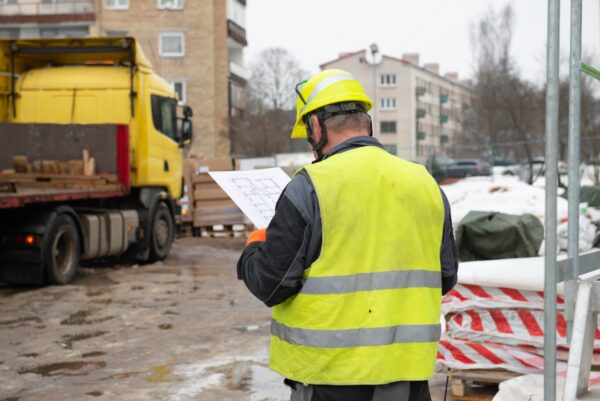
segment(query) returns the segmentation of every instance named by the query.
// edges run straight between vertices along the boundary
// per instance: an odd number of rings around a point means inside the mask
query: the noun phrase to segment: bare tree
[[[543,130],[543,97],[538,87],[522,79],[511,54],[511,46],[515,21],[512,7],[509,3],[497,13],[492,7],[472,28],[471,40],[476,61],[474,85],[474,100],[471,107],[466,111],[462,143],[471,143],[475,140],[481,145],[478,156],[500,156],[526,160],[530,166],[529,171],[533,171],[532,166],[534,157],[543,145],[540,141]],[[528,178],[529,182],[533,180],[531,173]]]
[[[294,122],[295,116],[296,96],[294,90],[297,83],[303,79],[307,78],[308,73],[299,68],[299,62],[287,50],[279,48],[273,48],[262,51],[254,61],[250,63],[252,77],[246,90],[246,111],[243,118],[235,117],[231,123],[231,134],[232,152],[237,155],[251,157],[269,156],[278,153],[291,151],[293,147],[290,135]]]
[[[295,107],[295,99],[294,88],[302,79],[306,79],[308,74],[299,67],[299,61],[290,53],[286,50],[281,48],[270,48],[262,51],[254,61],[250,65],[252,73],[252,78],[250,82],[250,89],[267,108],[274,110],[290,109]]]
[[[594,94],[594,83],[593,78],[582,73],[581,82],[581,136],[582,140],[581,151],[581,161],[585,163],[594,165],[594,183],[600,184],[600,137],[597,136],[599,127],[596,120],[598,115],[597,109],[598,101]],[[559,136],[561,147],[560,156],[562,160],[567,160],[568,142],[569,111],[569,80],[566,78],[560,82],[559,123]]]

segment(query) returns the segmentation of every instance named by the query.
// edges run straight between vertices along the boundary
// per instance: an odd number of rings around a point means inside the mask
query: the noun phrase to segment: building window
[[[76,27],[78,26],[71,27],[65,26],[58,26],[56,27],[48,27],[40,29],[40,38],[71,38],[84,37],[89,35],[89,27],[85,26]]]
[[[185,88],[186,90],[185,82],[184,82],[180,80],[175,80],[177,81],[171,81],[171,85],[174,91],[178,94],[179,104],[185,104],[186,98],[186,93]]]
[[[395,155],[397,154],[397,145],[385,145],[384,143],[383,148],[383,149],[392,154]]]
[[[151,95],[151,105],[153,122],[155,129],[168,137],[172,139],[176,139],[177,135],[176,103],[175,99],[156,95]]]
[[[396,75],[394,74],[384,74],[380,75],[380,86],[385,87],[391,87],[396,85]]]
[[[394,98],[382,98],[380,101],[380,106],[381,110],[394,110],[396,107],[396,99]]]
[[[104,4],[106,9],[124,10],[129,8],[129,0],[105,0]]]
[[[127,37],[128,35],[128,31],[122,30],[107,30],[106,32],[106,36],[109,37]]]
[[[175,9],[179,10],[183,9],[183,0],[157,0],[157,7],[160,9]]]
[[[19,38],[19,34],[20,32],[19,28],[0,28],[0,38],[4,38],[15,39]],[[1,1],[0,4],[2,4]]]
[[[396,133],[397,128],[396,123],[396,121],[381,121],[380,124],[380,132],[383,133]]]
[[[185,53],[184,33],[180,32],[165,32],[159,34],[159,52],[160,56],[165,57],[183,57]]]

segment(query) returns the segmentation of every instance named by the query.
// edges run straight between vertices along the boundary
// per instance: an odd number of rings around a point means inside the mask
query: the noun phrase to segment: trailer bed
[[[19,207],[29,204],[45,202],[64,202],[75,200],[117,197],[129,194],[130,185],[129,138],[128,127],[124,125],[102,124],[76,125],[13,123],[0,123],[0,149],[4,150],[0,155],[0,209]]]
[[[48,202],[60,202],[73,200],[107,198],[126,195],[129,191],[120,183],[117,174],[105,174],[89,176],[50,174],[14,173],[0,174],[0,208],[10,208],[24,206],[31,203]]]

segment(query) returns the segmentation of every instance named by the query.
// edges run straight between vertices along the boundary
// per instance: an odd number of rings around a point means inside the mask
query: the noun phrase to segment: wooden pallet
[[[232,225],[216,225],[196,227],[193,228],[192,231],[193,236],[208,237],[222,238],[231,237],[244,237],[252,230],[253,226],[246,224],[234,224]]]
[[[498,391],[498,384],[504,381],[519,376],[517,373],[499,370],[466,370],[464,371],[451,371],[450,375],[451,393],[453,400],[458,401],[491,401]]]

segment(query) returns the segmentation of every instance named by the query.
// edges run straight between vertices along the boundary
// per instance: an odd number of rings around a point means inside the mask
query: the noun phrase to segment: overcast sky
[[[248,0],[247,5],[247,32],[249,45],[246,51],[246,60],[250,60],[263,49],[270,47],[283,47],[296,56],[302,67],[312,72],[318,71],[319,64],[336,58],[339,53],[363,49],[373,42],[377,43],[382,53],[393,56],[400,56],[404,53],[420,52],[420,63],[439,62],[441,72],[458,71],[461,77],[471,76],[473,63],[469,38],[471,25],[491,6],[499,9],[509,1],[516,11],[516,30],[514,34],[513,48],[519,67],[528,78],[541,83],[545,73],[545,61],[547,0],[325,0]],[[594,54],[594,64],[599,68],[600,52],[600,0],[583,0],[583,32],[584,50]],[[561,52],[567,58],[569,41],[569,0],[562,0]],[[562,67],[561,72],[567,73],[567,69]]]

